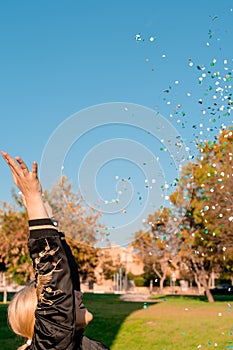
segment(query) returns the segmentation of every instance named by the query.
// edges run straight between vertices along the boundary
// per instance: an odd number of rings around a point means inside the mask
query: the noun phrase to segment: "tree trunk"
[[[199,261],[199,265],[201,265],[199,268],[193,256],[192,258],[192,264],[193,262],[195,280],[196,282],[198,281],[205,291],[205,294],[208,300],[208,302],[213,303],[214,301],[213,295],[211,294],[210,289],[208,283],[209,277],[208,279],[208,274],[205,270],[203,265],[203,261]]]
[[[197,279],[204,288],[206,297],[207,297],[208,301],[208,302],[213,303],[214,301],[213,295],[211,294],[208,281],[210,280],[208,279],[207,281],[204,275],[204,272],[202,271],[200,271],[199,277],[198,279],[198,275],[197,277],[196,275]]]
[[[166,276],[162,276],[162,278],[160,280],[160,293],[163,294],[164,281],[165,281]]]
[[[212,279],[210,275],[208,278],[208,287],[210,288],[212,284]]]
[[[153,270],[160,279],[160,293],[163,294],[163,287],[166,276],[166,271],[165,269],[165,274],[162,268],[163,274],[160,273],[156,268],[155,263],[154,265],[154,262],[152,266]]]
[[[199,281],[196,273],[194,273],[194,278],[196,285],[197,283],[198,291],[198,295],[202,294],[201,293],[201,283]]]
[[[152,294],[153,290],[153,281],[151,278],[150,283],[150,288],[149,291],[150,289],[150,294]]]
[[[208,302],[213,303],[214,301],[213,295],[211,293],[209,288],[207,288],[209,287],[205,288],[206,298],[207,296]]]

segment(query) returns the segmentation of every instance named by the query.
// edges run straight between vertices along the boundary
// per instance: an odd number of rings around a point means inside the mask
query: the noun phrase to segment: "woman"
[[[14,332],[26,338],[26,343],[18,349],[39,350],[92,350],[109,349],[99,342],[83,336],[83,328],[89,323],[93,316],[82,306],[81,293],[74,290],[80,284],[75,278],[74,269],[74,259],[62,233],[59,232],[50,219],[48,215],[42,199],[41,186],[37,174],[37,163],[33,161],[32,171],[29,171],[26,165],[20,157],[16,157],[16,162],[7,152],[2,152],[2,156],[9,166],[15,183],[22,193],[22,197],[26,206],[29,222],[29,229],[30,233],[28,243],[30,254],[35,272],[35,279],[31,283],[15,296],[9,307],[8,314],[9,322]]]

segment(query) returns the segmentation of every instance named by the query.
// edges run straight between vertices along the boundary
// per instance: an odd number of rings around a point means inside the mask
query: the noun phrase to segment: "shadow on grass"
[[[88,326],[85,331],[85,335],[97,339],[101,341],[109,347],[112,345],[119,331],[121,326],[124,322],[127,317],[133,312],[144,308],[144,301],[140,302],[122,301],[119,295],[109,294],[99,294],[101,295],[85,293],[84,296],[84,303],[92,313],[93,312],[94,317],[92,322]],[[146,307],[156,304],[156,300],[154,303],[147,304]]]

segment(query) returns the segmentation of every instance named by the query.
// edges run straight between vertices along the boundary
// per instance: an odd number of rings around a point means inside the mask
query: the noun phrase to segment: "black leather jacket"
[[[75,304],[74,289],[80,290],[80,286],[77,267],[69,247],[66,242],[63,234],[59,232],[50,219],[29,220],[29,224],[30,234],[28,244],[30,253],[35,271],[35,284],[37,292],[38,303],[35,313],[35,321],[34,334],[31,345],[29,347],[30,350],[92,350],[109,349],[101,343],[83,336],[83,330],[76,332],[75,325]]]

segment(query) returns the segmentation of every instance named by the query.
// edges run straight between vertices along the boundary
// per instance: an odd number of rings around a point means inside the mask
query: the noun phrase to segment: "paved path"
[[[124,294],[120,296],[120,299],[124,301],[140,302],[155,303],[160,301],[162,300],[158,300],[152,299],[154,300],[148,299],[152,296],[149,294],[139,294],[127,293],[129,294]]]

